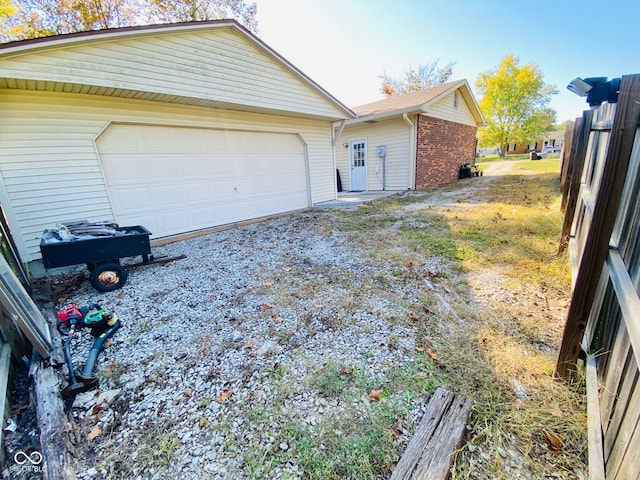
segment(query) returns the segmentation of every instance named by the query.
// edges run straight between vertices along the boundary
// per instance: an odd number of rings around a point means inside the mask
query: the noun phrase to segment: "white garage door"
[[[112,125],[98,138],[97,146],[117,222],[121,225],[144,225],[156,238],[308,207],[309,203],[305,156],[303,146],[296,135],[289,134],[135,125]]]

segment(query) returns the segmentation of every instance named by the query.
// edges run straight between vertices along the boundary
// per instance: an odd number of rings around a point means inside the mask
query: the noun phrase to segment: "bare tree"
[[[380,91],[387,97],[394,95],[410,93],[428,88],[445,83],[449,80],[453,73],[453,68],[456,62],[450,62],[443,67],[439,67],[439,59],[419,66],[415,69],[411,67],[403,72],[403,77],[399,78],[394,78],[385,73],[379,77],[382,81]]]
[[[257,7],[255,3],[245,4],[244,0],[219,0],[215,1],[205,0],[150,0],[150,6],[148,10],[150,16],[149,23],[168,23],[224,19],[236,19],[251,31],[257,34]]]

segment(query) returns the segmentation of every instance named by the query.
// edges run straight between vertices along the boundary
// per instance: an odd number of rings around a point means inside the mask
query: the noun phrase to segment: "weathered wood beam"
[[[35,395],[37,399],[36,410],[38,424],[40,431],[40,439],[41,453],[44,460],[42,464],[44,480],[56,480],[60,479],[75,480],[76,476],[70,458],[73,448],[68,435],[72,430],[66,414],[60,393],[60,378],[52,367],[44,368],[40,357],[37,353],[33,355],[31,373],[33,378]]]
[[[462,441],[466,428],[467,419],[472,407],[472,401],[464,396],[456,395],[443,388],[438,388],[430,400],[423,418],[391,476],[389,480],[446,480],[449,475],[455,451]]]

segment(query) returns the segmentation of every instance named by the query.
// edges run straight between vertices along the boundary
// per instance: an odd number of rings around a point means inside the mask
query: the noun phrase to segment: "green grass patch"
[[[287,438],[292,447],[287,453],[287,457],[298,464],[305,473],[305,478],[323,480],[334,478],[359,480],[364,479],[383,478],[399,458],[399,444],[394,438],[394,424],[406,413],[402,405],[385,399],[372,404],[358,415],[336,416],[323,421],[315,432],[302,425],[290,430]]]
[[[476,158],[476,164],[482,163],[499,162],[506,161],[529,160],[529,154],[527,153],[525,154],[515,154],[503,156],[500,156],[496,154],[488,155]]]
[[[401,366],[395,366],[385,371],[384,380],[376,379],[362,365],[345,365],[332,360],[316,368],[310,368],[303,385],[305,391],[312,394],[311,399],[323,399],[324,414],[310,408],[308,414],[316,419],[312,422],[299,418],[280,421],[276,427],[273,420],[289,414],[283,406],[286,395],[278,390],[287,391],[284,378],[273,383],[273,405],[251,404],[246,411],[247,428],[242,433],[255,432],[253,439],[243,455],[244,471],[248,478],[260,479],[278,476],[289,478],[285,472],[294,464],[296,472],[302,472],[303,478],[323,480],[334,478],[360,480],[386,477],[399,458],[402,447],[399,437],[402,426],[406,427],[411,410],[436,388],[437,372],[432,362],[424,354],[416,354],[414,359]],[[366,401],[371,389],[380,389],[382,393],[380,401]],[[264,448],[263,440],[270,437],[269,447]]]
[[[150,468],[166,467],[173,462],[177,450],[180,445],[180,441],[171,430],[175,421],[167,418],[159,418],[156,422],[133,432],[132,442],[136,444],[135,456],[125,448],[117,448],[101,462],[100,468],[105,469],[108,473],[108,478],[133,478]]]

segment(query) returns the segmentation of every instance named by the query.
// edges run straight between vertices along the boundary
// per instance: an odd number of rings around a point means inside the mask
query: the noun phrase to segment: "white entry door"
[[[366,139],[360,139],[349,142],[349,151],[351,171],[351,191],[367,191],[367,168],[366,164],[367,160],[367,144]]]

